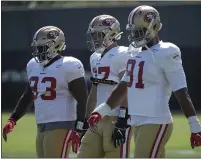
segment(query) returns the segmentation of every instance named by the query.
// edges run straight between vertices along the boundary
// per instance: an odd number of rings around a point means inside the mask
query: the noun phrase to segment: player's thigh
[[[102,136],[97,132],[93,132],[89,129],[88,129],[81,141],[81,143],[79,151],[77,155],[77,158],[100,158],[104,157],[103,147],[103,143]]]
[[[135,146],[134,157],[137,158],[142,158],[140,157],[146,158],[150,157],[153,158],[159,157],[162,155],[164,155],[163,151],[165,151],[165,145],[169,139],[172,133],[173,125],[171,124],[148,124],[144,125],[135,127],[134,131],[135,131],[134,135],[135,139]]]
[[[115,124],[113,120],[109,120],[106,122],[102,124],[104,125],[102,125],[104,129],[103,130],[103,146],[105,153],[105,157],[108,158],[125,158],[129,157],[130,149],[130,142],[132,135],[132,128],[127,128],[126,133],[126,142],[122,145],[116,148],[115,147],[113,144],[112,140],[111,142],[112,132],[114,128]]]
[[[36,138],[36,152],[37,158],[44,158],[43,144],[44,136],[43,132],[39,132],[38,130]]]
[[[44,150],[44,154],[45,158],[65,158],[69,156],[70,146],[71,148],[71,143],[69,142],[72,131],[73,130],[61,129],[54,129],[56,130],[46,131],[44,134],[44,144],[43,142]]]

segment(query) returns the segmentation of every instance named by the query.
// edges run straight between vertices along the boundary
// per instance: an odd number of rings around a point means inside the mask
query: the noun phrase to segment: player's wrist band
[[[111,108],[108,104],[104,103],[101,104],[97,107],[96,108],[92,113],[92,114],[95,113],[99,113],[100,114],[102,118],[108,114],[112,109]]]
[[[84,129],[83,128],[84,123],[81,121],[77,121],[76,125],[76,129],[80,130]]]
[[[201,131],[200,121],[199,120],[197,116],[192,116],[188,118],[188,120],[190,127],[192,133],[196,133]]]
[[[16,120],[13,118],[9,118],[8,121],[12,122],[15,126],[16,124]]]
[[[119,113],[119,117],[122,118],[126,118],[127,114],[127,108],[125,107],[120,107]]]

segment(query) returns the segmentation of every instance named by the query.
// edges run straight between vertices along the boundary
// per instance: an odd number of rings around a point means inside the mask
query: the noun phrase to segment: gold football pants
[[[37,131],[36,144],[36,149],[37,157],[40,158],[66,158],[69,156],[69,152],[71,145],[71,144],[69,141],[72,130],[62,129],[57,129],[48,131],[41,132]]]
[[[134,130],[134,136],[135,144],[134,157],[137,158],[164,158],[165,156],[165,146],[171,136],[173,128],[173,124],[171,123],[169,124],[147,124],[139,126],[133,126]]]
[[[130,143],[132,131],[132,128],[127,128],[126,133],[126,143],[116,148],[114,146],[111,140],[112,134],[112,132],[114,128],[117,117],[107,116],[106,116],[97,124],[96,131],[97,132],[92,132],[89,128],[87,131],[81,142],[81,144],[80,149],[78,153],[77,158],[105,158],[103,157],[110,158],[124,158],[129,157],[130,147]]]

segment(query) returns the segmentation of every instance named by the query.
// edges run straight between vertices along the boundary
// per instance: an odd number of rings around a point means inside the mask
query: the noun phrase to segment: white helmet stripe
[[[90,25],[93,27],[96,21],[99,17],[99,16],[96,17],[92,19],[94,20],[92,20]]]
[[[134,22],[134,17],[137,12],[138,11],[142,8],[140,7],[142,6],[138,7],[131,11],[131,12],[129,16],[128,22],[129,24],[133,24]]]
[[[132,15],[134,10],[132,10],[129,15],[128,18],[128,24],[131,24],[131,21],[130,20],[132,16],[130,15]]]

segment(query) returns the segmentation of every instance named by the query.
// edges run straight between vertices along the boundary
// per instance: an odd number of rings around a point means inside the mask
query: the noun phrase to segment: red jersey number
[[[53,77],[44,77],[41,82],[42,83],[50,82],[50,87],[46,87],[46,90],[47,94],[44,94],[40,96],[42,100],[54,100],[56,97],[56,90],[55,92],[56,84],[56,79]],[[40,77],[34,76],[29,79],[31,85],[32,82],[34,82],[32,86],[31,86],[34,97],[34,99],[36,99],[38,95],[37,89],[39,78]]]
[[[106,67],[98,67],[98,74],[105,73],[103,78],[104,80],[108,78],[109,76],[110,71],[110,67],[108,66]]]
[[[127,63],[127,74],[130,78],[130,80],[128,84],[128,87],[131,87],[133,84],[134,76],[133,74],[136,63],[136,60],[132,59],[129,59]],[[135,83],[135,88],[144,88],[144,86],[142,78],[144,65],[145,61],[141,61],[138,65],[139,69],[138,73],[137,77],[138,75],[138,81],[139,82]]]

